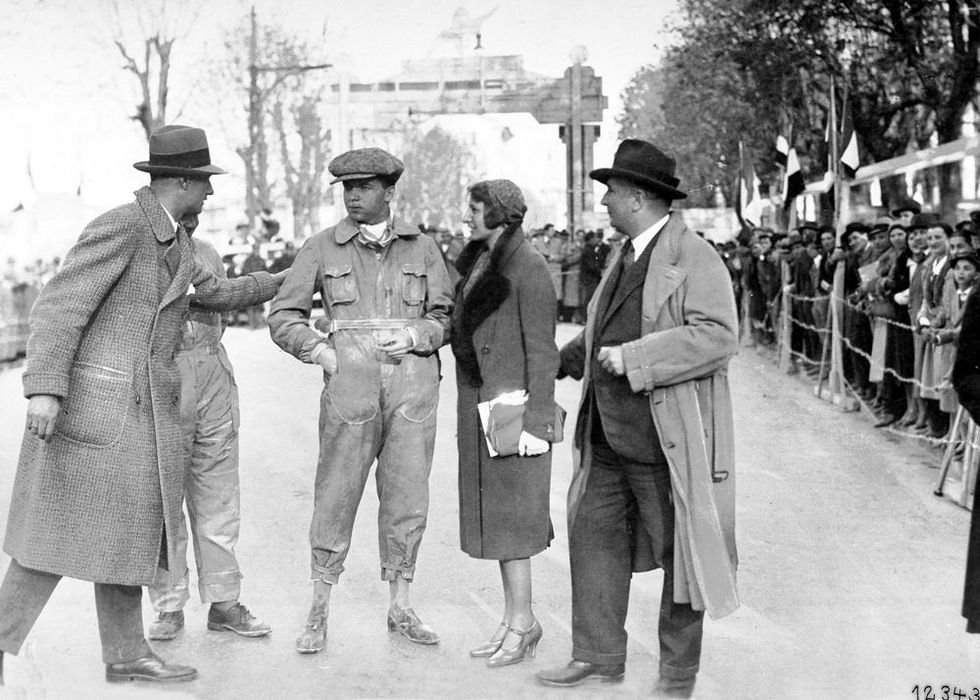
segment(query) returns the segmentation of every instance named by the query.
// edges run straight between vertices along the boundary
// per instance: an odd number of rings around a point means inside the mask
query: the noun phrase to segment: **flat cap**
[[[341,154],[334,158],[328,166],[328,170],[335,178],[330,184],[353,179],[365,179],[375,177],[385,177],[396,182],[404,170],[404,165],[401,160],[379,148],[371,147],[352,150]]]

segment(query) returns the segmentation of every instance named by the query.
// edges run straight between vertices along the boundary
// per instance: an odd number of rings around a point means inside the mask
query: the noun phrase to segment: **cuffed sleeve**
[[[316,236],[307,241],[299,251],[286,278],[272,302],[267,321],[272,339],[279,347],[305,363],[313,363],[312,352],[319,344],[328,344],[321,335],[309,327],[309,323],[314,294],[320,291],[320,270],[315,248]]]
[[[667,310],[674,315],[674,327],[651,332],[623,345],[623,356],[628,380],[633,392],[649,391],[658,386],[667,386],[709,375],[726,364],[737,349],[737,319],[733,294],[728,275],[720,256],[703,241],[688,239],[681,249],[680,269],[690,271],[679,283],[683,288],[676,291],[667,303],[679,304],[679,308]]]
[[[555,429],[554,386],[559,364],[559,354],[555,344],[556,300],[555,290],[543,261],[535,256],[533,269],[517,285],[518,304],[526,367],[528,399],[524,416],[523,430],[550,443],[555,441]]]
[[[585,331],[583,330],[576,337],[561,348],[560,353],[560,363],[557,378],[561,379],[567,376],[580,381],[584,376],[586,357]]]
[[[427,287],[424,312],[421,318],[406,324],[416,341],[411,351],[415,355],[427,356],[435,352],[448,341],[450,319],[453,303],[453,292],[449,276],[440,252],[434,241],[423,236],[425,247],[425,259]]]
[[[195,259],[195,265],[192,281],[195,291],[188,301],[192,306],[211,311],[227,311],[263,303],[275,297],[277,286],[271,274],[267,272],[255,272],[236,278],[230,279],[219,276]]]

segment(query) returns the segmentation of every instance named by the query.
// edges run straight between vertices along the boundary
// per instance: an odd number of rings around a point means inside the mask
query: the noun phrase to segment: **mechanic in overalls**
[[[200,600],[210,604],[207,626],[209,630],[234,632],[244,637],[263,637],[271,632],[271,627],[254,616],[239,600],[242,576],[235,552],[240,530],[239,430],[239,397],[232,367],[221,341],[224,329],[220,312],[197,308],[192,300],[175,356],[181,379],[180,421],[187,451],[188,469],[185,481],[185,502],[193,536]],[[188,540],[187,524],[182,517],[176,534],[178,559],[170,564],[182,572],[180,583],[173,585],[166,569],[161,568],[153,585],[148,587],[149,598],[157,615],[148,632],[149,640],[166,641],[173,640],[184,626],[184,608],[189,598],[186,555]],[[226,274],[220,255],[208,242],[192,237],[199,223],[196,214],[189,214],[180,220],[192,242],[195,258],[200,265],[223,279]]]
[[[327,168],[343,184],[347,218],[310,238],[300,250],[270,310],[268,321],[273,341],[300,360],[323,367],[324,387],[320,401],[319,450],[310,538],[314,596],[306,624],[295,645],[299,653],[315,653],[325,648],[330,592],[343,570],[357,509],[372,465],[377,461],[376,480],[379,499],[378,529],[381,575],[391,585],[387,628],[419,644],[437,644],[440,638],[410,607],[409,592],[428,510],[428,479],[433,455],[440,374],[437,350],[447,341],[452,295],[448,273],[437,245],[429,236],[393,218],[390,206],[403,163],[379,148],[364,148],[338,155]],[[320,293],[325,315],[310,326],[313,296]]]

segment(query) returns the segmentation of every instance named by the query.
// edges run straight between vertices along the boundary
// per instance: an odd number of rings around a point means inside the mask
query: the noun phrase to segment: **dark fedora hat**
[[[212,175],[225,174],[225,170],[211,164],[209,150],[206,135],[203,129],[179,125],[166,125],[152,132],[149,139],[149,160],[135,163],[134,168],[141,171],[160,175],[176,177],[206,178]]]
[[[920,204],[911,198],[905,197],[896,202],[890,212],[891,216],[896,217],[900,216],[904,212],[908,211],[917,214],[921,213],[922,208]]]
[[[591,178],[605,184],[611,176],[629,180],[645,188],[673,199],[687,198],[687,194],[677,188],[680,181],[674,175],[676,165],[675,161],[649,142],[636,139],[626,139],[620,145],[615,154],[612,167],[595,169],[588,174]]]
[[[938,213],[932,212],[922,212],[914,215],[909,226],[909,230],[927,228],[937,225],[941,222],[941,218]]]

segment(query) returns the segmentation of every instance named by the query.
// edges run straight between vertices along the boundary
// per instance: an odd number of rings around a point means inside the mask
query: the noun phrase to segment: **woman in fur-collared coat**
[[[545,550],[553,536],[549,512],[551,459],[550,445],[556,438],[554,387],[559,354],[554,341],[556,298],[544,258],[526,241],[521,226],[526,207],[521,191],[509,180],[492,180],[472,185],[467,220],[473,236],[456,263],[462,277],[458,285],[452,323],[452,348],[456,358],[461,548],[472,557],[499,560],[505,595],[503,622],[488,642],[470,651],[473,657],[488,657],[488,666],[500,666],[520,662],[526,654],[532,655],[542,631],[531,610],[531,557]],[[519,389],[528,391],[518,455],[490,458],[476,404]]]

